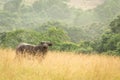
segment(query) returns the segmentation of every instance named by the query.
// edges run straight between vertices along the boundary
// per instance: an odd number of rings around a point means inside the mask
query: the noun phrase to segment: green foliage
[[[49,38],[50,36],[50,41],[54,41],[56,43],[60,42],[69,41],[69,38],[67,34],[64,30],[60,29],[58,29],[55,27],[51,27],[50,29],[49,27],[47,34]]]
[[[47,31],[41,32],[42,33],[38,32],[29,30],[25,31],[27,30],[17,30],[9,32],[2,32],[0,35],[0,45],[1,43],[0,47],[4,48],[8,47],[11,48],[15,48],[19,43],[23,42],[32,44],[36,44],[36,45],[40,43],[40,41],[51,41],[53,43],[53,47],[51,48],[52,50],[67,51],[72,51],[78,53],[82,52],[85,53],[89,53],[94,50],[92,49],[91,44],[90,42],[83,42],[83,41],[78,44],[76,43],[70,42],[69,38],[67,34],[64,30],[54,27],[50,27],[52,28],[48,28]]]
[[[108,28],[103,25],[105,24],[98,23],[94,23],[89,25],[78,27],[74,27],[74,26],[66,28],[66,32],[67,31],[69,36],[70,36],[72,41],[74,42],[78,42],[82,40],[89,41],[93,40],[91,41],[95,40],[101,36],[101,35],[105,30],[106,29]]]
[[[3,31],[7,31],[12,30],[13,27],[11,27],[15,25],[13,24],[15,24],[17,19],[16,20],[17,16],[16,14],[11,14],[8,12],[6,12],[0,11],[0,28],[2,28],[0,31],[3,32]]]
[[[103,51],[111,50],[115,50],[116,48],[117,43],[120,39],[120,34],[116,34],[112,35],[103,39],[103,43],[104,45],[102,46],[106,49]],[[106,42],[105,40],[106,38]],[[105,43],[106,43],[106,44],[105,45]]]
[[[97,15],[102,22],[108,22],[112,20],[110,19],[112,19],[118,15],[120,14],[120,10],[119,5],[120,7],[120,1],[118,0],[105,0],[104,4],[101,5],[96,8],[95,9],[96,14],[99,14]]]
[[[100,37],[101,33],[103,33],[106,28],[107,28],[106,23],[100,23],[100,20],[102,16],[99,17],[99,14],[96,13],[96,10],[81,11],[83,10],[81,9],[76,9],[72,7],[71,9],[67,4],[69,0],[38,0],[33,3],[33,4],[28,5],[23,1],[25,0],[8,0],[10,1],[4,0],[4,1],[2,0],[3,9],[1,9],[0,18],[1,18],[0,23],[0,29],[3,31],[1,32],[6,31],[20,29],[28,29],[28,28],[32,30],[35,29],[36,31],[40,31],[42,32],[50,27],[57,27],[64,29],[68,34],[72,42],[78,42],[81,40],[86,40],[88,41],[93,40]],[[100,8],[97,9],[100,10]],[[107,13],[102,13],[105,14]]]
[[[120,16],[118,16],[116,20],[115,18],[110,24],[110,27],[113,33],[120,33]]]
[[[120,43],[120,32],[119,34],[120,30],[119,28],[120,26],[119,27],[120,21],[119,23],[120,19],[119,21],[120,17],[116,18],[118,19],[113,20],[110,24],[110,30],[109,31],[105,31],[107,32],[103,34],[99,44],[98,47],[99,49],[96,51],[103,52],[107,52],[109,54],[111,51],[111,54],[116,54],[116,55],[120,54],[120,49],[119,51]]]
[[[33,3],[28,5],[24,0],[1,0],[0,3],[0,46],[3,47],[10,47],[15,48],[16,45],[21,42],[25,42],[33,44],[37,44],[41,41],[45,40],[50,41],[52,41],[55,46],[51,48],[55,50],[68,51],[74,51],[78,53],[90,53],[93,51],[103,52],[120,53],[120,25],[120,19],[119,15],[118,18],[113,20],[110,24],[110,27],[108,25],[111,20],[119,14],[120,14],[120,1],[118,0],[106,0],[104,4],[100,5],[96,8],[92,10],[83,11],[82,9],[76,9],[67,5],[69,0],[38,0]],[[110,31],[105,32],[106,29],[108,30],[110,28]],[[102,33],[103,35],[101,36]]]
[[[64,51],[75,51],[78,47],[79,49],[79,45],[76,44],[71,42],[63,42],[65,43],[61,43],[60,47],[62,48],[59,50]]]
[[[94,50],[93,49],[91,45],[90,42],[81,42],[78,44],[79,43],[68,42],[65,42],[57,44],[57,49],[61,51],[71,51],[79,54],[80,53],[90,53]]]
[[[20,42],[24,42],[38,44],[43,38],[41,34],[37,32],[31,31],[17,30],[15,31],[9,32],[1,33],[0,38],[1,42],[0,40],[1,44],[1,46],[3,47],[7,47],[16,48],[14,47],[20,43]]]
[[[120,42],[117,42],[116,48],[116,52],[119,53],[120,56]]]
[[[42,41],[44,41],[48,40],[46,41],[51,41],[54,45],[58,43],[63,43],[61,42],[69,41],[69,37],[66,35],[68,34],[63,31],[65,30],[54,28],[56,27],[51,27],[53,28],[49,28],[47,31],[43,32],[42,33],[31,30],[26,30],[28,31],[22,30],[17,30],[9,32],[4,32],[0,34],[0,44],[1,44],[0,46],[3,47],[8,47],[15,48],[15,46],[22,42],[24,42],[34,44],[39,44],[41,40]]]
[[[4,10],[12,12],[17,12],[19,10],[21,2],[23,1],[21,0],[11,0],[7,2],[4,4]]]
[[[91,47],[84,48],[82,47],[80,48],[78,48],[75,52],[79,54],[80,53],[88,53],[86,54],[93,52],[93,48]]]
[[[89,41],[81,41],[79,44],[79,48],[75,51],[78,53],[91,53],[93,50],[92,45],[93,43]]]
[[[33,4],[34,11],[35,10],[37,12],[45,12],[45,15],[46,13],[48,17],[52,19],[64,19],[69,17],[70,13],[66,13],[66,10],[69,11],[67,4],[65,2],[68,0],[39,0],[37,1]]]

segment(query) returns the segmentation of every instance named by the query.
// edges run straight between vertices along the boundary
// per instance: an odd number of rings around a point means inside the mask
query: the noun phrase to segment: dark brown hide
[[[48,47],[53,45],[51,44],[53,43],[47,42],[42,42],[38,45],[33,45],[25,43],[22,43],[18,45],[16,49],[16,53],[17,55],[22,54],[28,53],[34,55],[39,54],[44,56],[47,52],[48,51]]]

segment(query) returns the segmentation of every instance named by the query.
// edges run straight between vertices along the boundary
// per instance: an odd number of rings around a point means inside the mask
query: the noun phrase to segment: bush
[[[108,51],[105,53],[103,54],[105,54],[114,56],[112,55],[117,56],[119,55],[120,57],[120,53],[119,52],[115,50],[116,51]]]
[[[80,53],[90,53],[94,50],[93,49],[92,47],[89,47],[85,48],[80,48],[75,51],[75,52],[79,54]]]
[[[34,44],[38,44],[41,40],[42,42],[43,38],[41,34],[37,32],[33,31],[29,31],[19,30],[14,30],[16,31],[6,32],[3,34],[2,32],[0,35],[0,42],[1,42],[0,46],[6,48],[7,47],[11,48],[15,48],[16,46],[17,45],[22,42],[24,42]]]
[[[74,51],[78,48],[80,47],[76,44],[72,42],[63,42],[65,43],[61,43],[60,48],[61,51]]]

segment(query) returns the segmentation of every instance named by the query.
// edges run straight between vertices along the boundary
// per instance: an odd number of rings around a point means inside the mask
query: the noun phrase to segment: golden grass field
[[[6,50],[0,49],[0,80],[120,80],[120,57],[103,55],[99,55],[93,54],[94,55],[76,54],[68,52],[48,52],[48,53],[45,59],[41,61],[37,61],[40,59],[32,59],[28,58],[14,59],[15,55],[15,50],[5,49]]]

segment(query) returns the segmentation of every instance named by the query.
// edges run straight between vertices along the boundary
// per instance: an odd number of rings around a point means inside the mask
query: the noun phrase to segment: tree
[[[111,20],[118,15],[119,15],[120,11],[120,7],[119,9],[120,5],[120,0],[105,0],[105,2],[101,5],[100,5],[96,8],[93,10],[97,13],[95,14],[98,14],[98,18],[103,22],[103,21],[106,22],[110,22],[110,20]],[[107,13],[107,14],[106,15],[106,13]]]
[[[1,47],[5,47],[6,49],[6,47],[15,48],[16,46],[17,45],[22,42],[24,42],[34,44],[39,44],[40,42],[40,41],[44,40],[44,35],[34,31],[30,31],[20,30],[16,30],[14,31],[2,33],[0,35],[0,40],[1,44],[0,45]]]
[[[22,0],[11,0],[7,2],[4,4],[4,10],[6,10],[12,12],[17,12],[19,10]]]
[[[50,27],[52,28],[48,28],[47,34],[47,38],[48,36],[50,40],[51,41],[55,43],[59,43],[69,41],[69,38],[66,32],[62,29],[54,27]]]
[[[71,13],[70,12],[69,7],[68,7],[66,2],[68,1],[66,0],[37,0],[35,3],[34,1],[33,8],[37,13],[41,13],[45,12],[43,13],[47,14],[47,16],[51,19],[66,19],[67,18],[68,19]],[[43,15],[45,14],[41,14]]]
[[[99,46],[98,49],[99,47],[98,51],[101,52],[107,52],[111,51],[116,53],[120,53],[119,47],[120,43],[120,17],[118,17],[118,18],[113,20],[110,24],[110,30],[105,32],[102,36],[100,42]]]
[[[2,27],[1,32],[11,30],[15,25],[18,18],[19,17],[15,14],[12,14],[8,12],[4,11],[0,11],[0,27]]]
[[[120,33],[120,16],[118,16],[116,20],[115,18],[110,24],[110,27],[113,33]]]

